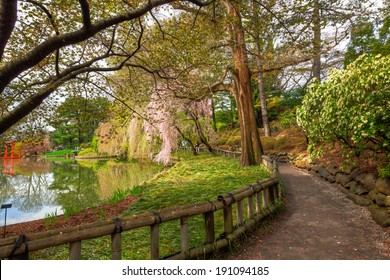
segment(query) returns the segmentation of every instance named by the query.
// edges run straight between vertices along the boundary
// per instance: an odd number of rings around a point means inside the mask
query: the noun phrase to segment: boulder
[[[349,165],[342,167],[342,171],[346,174],[350,175],[352,172],[353,171],[357,168],[354,167]]]
[[[371,200],[375,201],[375,198],[378,193],[378,191],[374,190],[372,192],[371,190],[368,194],[368,196]]]
[[[356,187],[357,183],[355,181],[351,181],[344,185],[345,188],[349,189],[353,188],[352,189]]]
[[[310,169],[311,165],[311,161],[310,158],[301,158],[303,159],[298,159],[294,160],[294,165],[299,168],[310,170],[311,168]]]
[[[377,176],[371,173],[369,173],[363,178],[362,183],[366,188],[370,190],[370,191],[375,189],[377,178]]]
[[[350,192],[351,192],[357,195],[361,195],[368,194],[369,192],[369,190],[368,190],[363,186],[355,182],[352,182],[352,184],[350,184]]]
[[[322,177],[328,181],[332,183],[336,182],[335,181],[335,179],[333,175],[329,173],[327,169],[325,167],[321,167],[318,172],[321,176]]]
[[[375,186],[376,190],[386,195],[390,195],[390,177],[381,177],[377,179]]]
[[[359,195],[350,192],[347,194],[347,198],[351,199],[355,204],[362,206],[369,206],[373,204],[373,201],[370,199],[362,197]]]
[[[319,172],[320,169],[323,168],[321,165],[312,165],[310,170],[317,172]]]
[[[370,191],[375,189],[376,178],[374,174],[370,173],[363,173],[359,175],[353,179],[360,184],[365,186],[366,188],[370,190]]]
[[[374,205],[369,206],[368,208],[374,221],[376,222],[383,227],[390,227],[390,208],[380,207],[374,204]]]
[[[336,182],[342,184],[340,185],[344,186],[349,182],[351,181],[350,175],[349,177],[348,175],[341,173],[337,173],[335,176],[335,180]]]
[[[339,173],[339,172],[343,172],[335,165],[332,165],[328,167],[328,172],[333,175],[335,175]]]
[[[385,195],[381,193],[377,193],[374,198],[375,201],[378,206],[385,207],[390,207],[390,195],[388,196]]]
[[[361,175],[364,171],[358,168],[356,168],[352,170],[350,174],[351,178],[354,179],[358,176]]]

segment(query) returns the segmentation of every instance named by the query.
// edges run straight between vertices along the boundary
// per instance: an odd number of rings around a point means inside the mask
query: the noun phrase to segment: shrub
[[[298,124],[302,127],[309,139],[309,150],[314,154],[318,154],[324,144],[331,142],[338,142],[343,144],[344,157],[359,156],[366,150],[371,150],[376,153],[389,154],[390,148],[390,73],[389,69],[390,61],[390,56],[370,56],[364,55],[343,70],[332,70],[326,83],[315,83],[308,87],[308,91],[297,114]]]

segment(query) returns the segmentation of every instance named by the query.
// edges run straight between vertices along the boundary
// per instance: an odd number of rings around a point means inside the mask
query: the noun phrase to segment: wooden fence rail
[[[122,232],[144,227],[150,227],[150,259],[159,259],[163,258],[174,259],[182,259],[197,258],[227,246],[230,242],[238,237],[262,219],[276,210],[275,202],[281,195],[279,178],[276,163],[270,161],[268,157],[263,157],[263,165],[273,173],[271,177],[219,196],[216,200],[179,207],[166,209],[159,211],[127,216],[119,219],[101,221],[69,228],[52,230],[6,238],[0,240],[0,258],[19,259],[28,259],[30,252],[65,244],[69,244],[69,259],[81,259],[81,241],[106,236],[111,236],[111,245],[112,259],[122,259]],[[180,229],[181,251],[171,256],[160,256],[160,224],[177,219]],[[189,217],[203,215],[204,223],[204,245],[198,248],[189,248]],[[223,211],[223,218],[224,232],[217,239],[215,229],[215,211]],[[234,223],[233,205],[236,204],[236,223]],[[243,208],[246,199],[247,211]]]

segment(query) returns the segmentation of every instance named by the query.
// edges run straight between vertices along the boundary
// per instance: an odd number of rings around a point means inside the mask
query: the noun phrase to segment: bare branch
[[[292,39],[295,40],[293,34],[291,32],[281,19],[270,9],[260,1],[256,0],[253,1],[255,2],[262,7],[268,11],[282,26],[287,32]]]
[[[40,8],[47,16],[49,20],[55,31],[56,35],[59,35],[60,33],[56,24],[54,20],[54,18],[48,9],[42,4],[34,0],[20,0],[23,2],[30,3]]]
[[[151,10],[149,13],[157,24],[159,29],[163,36],[163,39],[165,39],[165,32],[164,32],[160,23]]]

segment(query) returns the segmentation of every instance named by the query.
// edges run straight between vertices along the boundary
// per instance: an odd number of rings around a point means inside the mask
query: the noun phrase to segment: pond
[[[52,159],[40,157],[21,159],[0,159],[0,204],[12,203],[12,207],[7,210],[7,224],[12,224],[40,219],[66,213],[76,213],[83,209],[105,203],[118,190],[130,189],[154,177],[164,167],[151,163],[142,163],[137,161],[127,162],[112,160],[91,160],[77,161],[69,159]],[[0,216],[0,225],[4,224],[5,209],[1,209]]]

